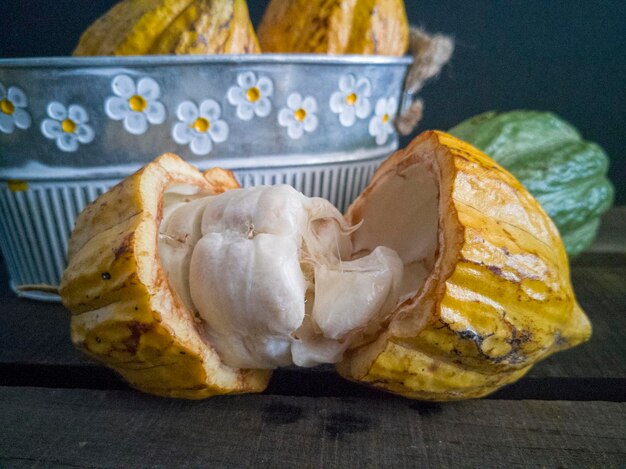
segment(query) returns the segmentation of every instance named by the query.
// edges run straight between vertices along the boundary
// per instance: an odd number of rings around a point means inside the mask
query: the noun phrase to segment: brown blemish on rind
[[[524,344],[532,340],[532,332],[524,330],[519,333],[518,329],[503,317],[503,321],[511,331],[510,338],[502,340],[512,346],[511,350],[504,355],[494,357],[484,352],[482,348],[484,340],[495,334],[488,334],[483,336],[472,330],[468,329],[457,331],[453,330],[450,325],[439,318],[440,323],[458,337],[463,340],[468,340],[474,343],[479,354],[484,358],[495,364],[499,364],[505,362],[509,364],[518,364],[526,361],[526,357],[520,351],[520,347]]]
[[[128,323],[128,329],[130,330],[131,336],[123,341],[126,348],[132,355],[136,354],[139,344],[142,335],[151,330],[153,326],[149,324],[146,324],[134,321]]]
[[[557,347],[569,347],[570,345],[569,341],[564,337],[563,336],[560,331],[556,331],[554,335],[555,339],[555,342],[554,342]]]
[[[440,362],[438,361],[432,361],[430,365],[428,367],[428,371],[432,373],[434,373],[438,370],[440,366]]]
[[[134,237],[134,233],[130,231],[122,240],[122,241],[118,247],[114,249],[115,261],[119,258],[124,254],[132,251],[132,242]]]

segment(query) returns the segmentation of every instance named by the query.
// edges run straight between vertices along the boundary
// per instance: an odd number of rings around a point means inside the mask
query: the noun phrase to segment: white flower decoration
[[[172,129],[172,136],[175,142],[185,145],[189,144],[191,151],[197,155],[206,155],[212,150],[213,142],[223,142],[228,138],[229,130],[228,124],[224,121],[218,119],[221,115],[221,109],[218,103],[210,98],[202,102],[199,107],[194,103],[190,101],[185,101],[180,104],[177,110],[177,116],[180,122],[174,125]]]
[[[304,132],[313,132],[318,126],[318,119],[315,113],[317,110],[317,103],[314,98],[309,96],[303,99],[299,93],[292,93],[288,98],[287,103],[287,107],[281,109],[278,115],[278,121],[281,126],[287,127],[289,137],[293,139],[299,139],[303,136]]]
[[[348,74],[341,77],[339,81],[339,91],[334,92],[331,96],[330,103],[331,111],[339,115],[339,119],[341,124],[347,128],[355,124],[357,118],[364,119],[368,117],[371,111],[371,107],[369,98],[371,94],[371,85],[369,80],[365,78],[361,78],[357,80],[353,74]]]
[[[130,134],[139,135],[145,133],[148,128],[148,124],[160,124],[164,122],[166,117],[166,111],[164,106],[158,99],[160,95],[160,87],[154,79],[147,77],[141,78],[136,85],[132,78],[126,75],[118,75],[112,80],[111,87],[116,96],[108,97],[105,103],[105,111],[112,120],[124,120],[124,127]]]
[[[229,103],[237,107],[236,114],[242,120],[247,121],[252,119],[255,115],[259,117],[265,117],[270,114],[272,107],[270,99],[273,93],[273,83],[268,77],[262,76],[257,79],[256,75],[251,72],[245,72],[238,75],[237,80],[238,86],[233,86],[229,88],[227,95]]]
[[[13,86],[6,89],[0,82],[0,132],[10,134],[14,131],[15,127],[23,130],[29,128],[31,124],[31,118],[29,114],[25,109],[28,105],[28,101],[26,96],[20,88]]]
[[[56,140],[56,145],[60,150],[68,152],[73,152],[77,150],[80,144],[86,144],[93,141],[95,134],[92,128],[86,123],[90,120],[88,114],[83,107],[75,104],[71,105],[67,108],[62,104],[58,102],[51,102],[47,107],[47,113],[49,117],[43,120],[41,124],[41,130],[44,136],[49,139]]]
[[[371,119],[369,123],[369,131],[370,135],[374,136],[378,145],[382,145],[387,142],[388,136],[394,133],[393,123],[398,107],[397,98],[391,97],[387,99],[382,98],[377,101],[375,110],[375,114]]]

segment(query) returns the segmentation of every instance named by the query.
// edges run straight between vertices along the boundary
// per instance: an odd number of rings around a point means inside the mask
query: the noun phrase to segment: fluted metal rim
[[[82,68],[145,66],[178,65],[199,64],[214,65],[251,65],[268,64],[291,65],[369,65],[373,66],[394,65],[407,65],[413,62],[413,58],[409,56],[398,57],[374,55],[335,55],[313,54],[267,54],[231,54],[209,55],[162,55],[140,56],[107,56],[85,57],[54,57],[0,58],[0,67],[15,68],[43,68],[47,67]]]

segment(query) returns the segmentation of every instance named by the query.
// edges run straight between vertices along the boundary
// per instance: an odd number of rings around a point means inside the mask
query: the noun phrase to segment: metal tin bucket
[[[369,56],[280,55],[265,54],[238,56],[176,56],[0,59],[0,247],[6,263],[13,290],[26,298],[59,300],[57,296],[34,292],[18,292],[17,287],[24,284],[58,284],[66,263],[67,242],[75,219],[85,205],[119,181],[164,152],[174,152],[202,170],[216,166],[233,170],[243,186],[288,183],[307,195],[325,197],[342,210],[362,191],[378,164],[398,148],[398,138],[392,122],[399,111],[404,78],[412,59]]]

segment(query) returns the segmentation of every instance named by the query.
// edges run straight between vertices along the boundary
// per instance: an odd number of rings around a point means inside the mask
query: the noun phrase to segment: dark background
[[[536,109],[554,111],[578,127],[585,138],[600,143],[611,157],[610,176],[617,190],[616,204],[626,205],[626,0],[524,0],[405,0],[410,21],[432,32],[443,32],[455,37],[457,45],[452,61],[438,80],[428,85],[422,94],[426,103],[425,115],[419,130],[430,128],[447,129],[466,118],[487,110]],[[81,33],[89,24],[113,5],[116,0],[0,0],[0,57],[59,56],[70,54]],[[248,0],[252,19],[257,24],[268,1]]]

